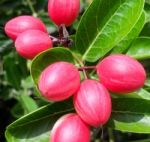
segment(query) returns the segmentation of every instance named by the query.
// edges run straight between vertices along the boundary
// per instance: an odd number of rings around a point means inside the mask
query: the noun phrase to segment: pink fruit
[[[72,113],[70,114],[65,115],[58,120],[55,124],[51,132],[50,142],[90,142],[90,130],[88,126],[83,122],[77,114]]]
[[[48,12],[51,19],[55,24],[59,26],[59,25],[64,24],[67,26],[71,25],[75,20],[77,17],[79,13],[80,7],[80,0],[49,0],[48,3]]]
[[[51,39],[50,39],[48,34],[38,30],[29,30],[24,32],[19,35],[15,42],[15,46],[18,53],[23,57],[27,59],[33,59],[35,56],[43,51],[44,51],[52,47],[52,43]]]
[[[82,82],[80,88],[76,94],[75,93],[74,100],[74,105],[77,112],[80,117],[88,124],[95,127],[99,127],[101,125],[105,124],[108,120],[110,116],[111,112],[111,98],[108,91],[107,90],[104,86],[95,80],[89,80],[89,79]]]
[[[113,92],[120,93],[127,93],[132,92],[142,87],[146,78],[146,74],[144,69],[143,67],[139,62],[132,58],[128,56],[119,54],[121,55],[111,55],[103,59],[97,66],[97,73],[102,84],[109,90]]]
[[[5,27],[5,31],[6,33],[11,39],[16,40],[16,39],[20,33],[21,33],[28,30],[39,30],[45,32],[47,32],[46,28],[43,22],[39,19],[32,16],[19,16],[17,17],[12,19],[6,23]]]
[[[73,64],[66,62],[61,61],[50,65],[41,73],[39,81],[39,89],[44,97],[48,100],[53,101],[59,101],[64,100],[71,96],[72,95],[76,92],[80,85],[80,77],[79,73],[77,69]]]

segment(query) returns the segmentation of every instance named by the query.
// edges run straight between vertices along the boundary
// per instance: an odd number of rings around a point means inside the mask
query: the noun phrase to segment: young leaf
[[[94,62],[105,55],[107,53],[122,40],[125,38],[135,25],[139,19],[142,13],[144,5],[144,0],[94,0],[83,16],[79,25],[76,36],[76,47],[82,56],[82,60],[85,60],[90,62]]]

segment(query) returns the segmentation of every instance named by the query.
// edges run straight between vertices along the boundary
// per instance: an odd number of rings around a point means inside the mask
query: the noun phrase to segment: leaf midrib
[[[97,35],[90,45],[89,47],[83,55],[82,58],[83,62],[85,60],[86,56],[87,55],[89,51],[92,47],[99,36],[103,31],[110,21],[111,21],[115,14],[122,6],[123,5],[127,2],[125,1],[126,2],[122,3],[123,4],[119,6],[117,10],[116,8],[116,11],[114,13],[106,23],[99,33]],[[139,19],[142,13],[142,10],[139,16],[139,18],[137,18],[137,20],[128,33],[124,36],[122,38],[120,41],[125,37],[126,37],[126,36],[132,29],[135,25]],[[141,1],[142,0],[140,0],[140,1]],[[140,5],[140,4],[139,3],[139,5]],[[144,5],[143,4],[143,6],[144,6]],[[118,41],[118,43],[119,43],[119,42]]]
[[[117,113],[125,114],[129,114],[142,115],[149,115],[150,117],[150,113],[146,113],[138,112],[127,111],[123,111],[119,110],[121,111],[117,110],[112,110],[112,112]]]
[[[33,120],[26,123],[25,123],[18,125],[16,124],[16,126],[12,126],[15,125],[16,122],[17,124],[17,121],[7,127],[8,131],[10,129],[18,128],[16,127],[21,127],[25,125],[28,125],[35,122],[45,119],[49,117],[51,117],[62,113],[69,112],[75,109],[72,108],[70,109],[69,109],[62,111],[56,112],[52,114],[46,115],[45,116],[38,119]],[[21,122],[21,119],[20,120]],[[19,120],[18,119],[18,121],[19,121]]]

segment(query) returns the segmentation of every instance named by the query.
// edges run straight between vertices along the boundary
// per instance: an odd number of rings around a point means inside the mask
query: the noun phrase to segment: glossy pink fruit
[[[19,16],[17,17],[12,19],[6,23],[5,27],[5,31],[8,36],[12,39],[15,40],[18,36],[21,33],[28,30],[41,30],[39,31],[47,32],[46,26],[44,24],[41,20],[32,16]]]
[[[43,51],[44,51],[52,47],[52,43],[51,39],[50,39],[48,34],[38,30],[29,30],[24,32],[19,35],[15,42],[15,46],[18,53],[23,57],[27,59],[33,59],[35,56]]]
[[[51,132],[50,142],[90,142],[90,132],[89,128],[80,118],[77,114],[71,113],[72,114],[68,114],[60,118],[55,124]]]
[[[103,59],[97,66],[97,73],[102,84],[108,89],[113,92],[120,93],[127,93],[132,92],[142,87],[146,78],[146,74],[144,69],[143,67],[139,62],[132,58],[128,56],[124,55],[112,55]]]
[[[62,62],[57,62],[53,64],[52,64],[45,69],[40,76],[39,83],[39,89],[43,95],[47,100],[54,101],[59,101],[64,100],[71,96],[72,95],[76,92],[80,85],[80,77],[79,73],[77,69],[73,64],[66,62],[60,61]]]
[[[51,19],[55,24],[59,26],[59,25],[64,24],[67,26],[71,25],[75,20],[77,17],[79,13],[80,7],[80,0],[49,0],[48,5],[48,12]]]
[[[108,120],[110,116],[111,112],[111,98],[108,91],[107,90],[104,86],[95,80],[89,80],[89,79],[82,82],[80,88],[74,97],[74,105],[77,112],[80,117],[88,124],[95,127],[99,127],[101,125],[105,124]]]

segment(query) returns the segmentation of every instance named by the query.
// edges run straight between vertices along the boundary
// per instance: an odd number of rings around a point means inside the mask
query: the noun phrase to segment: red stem
[[[96,66],[86,66],[78,68],[79,71],[88,70],[92,70],[92,69],[96,70]]]

